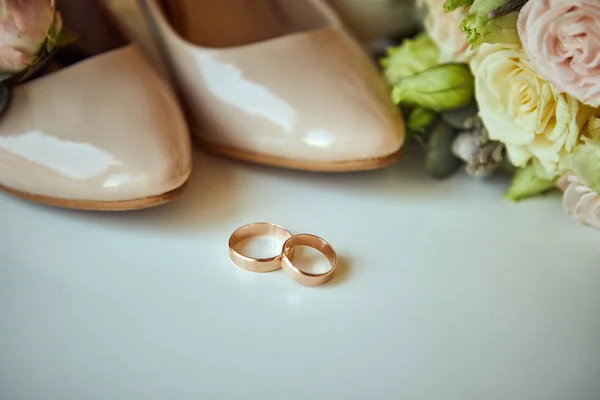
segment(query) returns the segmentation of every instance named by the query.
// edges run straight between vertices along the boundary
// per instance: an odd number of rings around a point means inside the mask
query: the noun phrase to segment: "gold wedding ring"
[[[303,285],[312,286],[321,285],[329,281],[335,272],[337,265],[337,256],[335,251],[331,245],[323,239],[317,236],[309,234],[301,234],[292,236],[284,242],[282,251],[281,264],[283,270],[290,278]],[[306,246],[314,248],[323,254],[329,261],[331,268],[327,272],[319,274],[314,274],[303,271],[295,266],[292,261],[295,246]]]
[[[235,250],[235,246],[243,241],[253,237],[264,236],[273,237],[285,241],[292,237],[291,233],[284,228],[278,225],[270,223],[253,223],[241,227],[232,233],[229,240],[229,250],[230,258],[234,264],[243,269],[253,272],[269,272],[277,270],[281,268],[281,262],[282,258],[281,254],[272,257],[264,258],[255,258],[244,255]]]

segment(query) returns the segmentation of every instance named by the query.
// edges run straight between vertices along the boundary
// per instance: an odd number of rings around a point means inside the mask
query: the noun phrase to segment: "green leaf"
[[[54,21],[47,34],[46,47],[46,53],[52,53],[56,47],[63,47],[75,41],[77,38],[75,34],[64,27],[60,14],[56,14]]]
[[[427,145],[427,150],[425,163],[427,171],[434,177],[438,179],[443,179],[453,175],[462,163],[452,152],[452,145],[457,133],[449,126],[440,120],[430,135]]]
[[[405,39],[401,46],[395,47],[388,49],[387,57],[383,58],[380,63],[383,68],[385,77],[389,84],[396,84],[401,78],[415,74],[438,64],[440,53],[438,47],[428,35],[423,33],[412,39]]]
[[[59,13],[57,14],[54,19],[53,23],[50,28],[47,34],[46,41],[46,52],[51,53],[54,49],[56,47],[57,39],[62,29],[62,20]]]
[[[395,85],[392,91],[392,98],[396,104],[402,103],[424,107],[438,112],[458,108],[466,105],[474,100],[474,79],[467,64],[449,63],[433,67],[412,76],[403,78]]]
[[[445,12],[451,12],[455,10],[460,7],[464,7],[470,5],[475,1],[473,0],[446,0],[443,6]]]
[[[58,47],[64,47],[74,42],[78,39],[77,35],[73,32],[65,28],[63,28],[60,32],[56,38],[56,41],[55,46]]]
[[[433,110],[418,106],[412,109],[407,120],[407,126],[409,130],[412,134],[421,134],[425,132],[427,128],[431,126],[438,118],[438,114]]]
[[[557,189],[557,179],[550,180],[541,178],[537,175],[533,164],[531,164],[526,167],[519,169],[514,177],[508,192],[504,196],[509,200],[517,202],[524,199],[540,195],[552,190]]]

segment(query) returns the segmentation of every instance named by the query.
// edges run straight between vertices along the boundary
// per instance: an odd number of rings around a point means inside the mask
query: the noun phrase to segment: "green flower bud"
[[[438,111],[448,110],[458,108],[466,105],[474,100],[474,79],[467,64],[449,63],[433,67],[412,76],[401,79],[394,87],[392,91],[392,98],[396,104],[405,103],[405,104],[416,105]]]
[[[513,12],[490,20],[486,14],[470,14],[464,18],[461,24],[461,30],[467,35],[467,39],[473,49],[484,43],[494,43],[517,44],[521,43],[517,28],[518,12]]]
[[[389,49],[387,57],[383,58],[380,63],[384,70],[384,75],[387,81],[392,85],[398,82],[401,78],[418,73],[437,64],[440,57],[439,49],[430,37],[426,34],[420,34],[414,39],[408,39],[404,40],[401,46]]]
[[[407,126],[409,130],[412,134],[425,132],[427,128],[433,124],[438,118],[438,113],[432,110],[418,106],[412,109],[407,120]]]
[[[474,49],[483,43],[495,43],[518,44],[520,40],[517,28],[518,11],[510,12],[494,18],[489,17],[498,10],[502,9],[511,4],[509,0],[474,0],[468,14],[463,20],[461,24],[461,30],[467,35],[467,39]]]
[[[460,7],[464,7],[473,4],[474,0],[446,0],[443,6],[445,12],[451,12],[455,10]]]
[[[552,190],[557,189],[557,179],[550,180],[541,178],[537,175],[535,165],[531,164],[526,167],[518,170],[514,177],[508,192],[505,194],[505,198],[517,202],[524,199],[542,194]]]

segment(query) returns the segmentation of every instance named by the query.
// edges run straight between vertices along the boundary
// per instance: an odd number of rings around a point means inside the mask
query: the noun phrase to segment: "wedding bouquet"
[[[465,162],[467,172],[474,176],[487,177],[499,171],[512,171],[514,177],[506,197],[516,201],[559,188],[564,192],[564,205],[567,212],[593,227],[600,228],[600,0],[417,0],[419,6],[426,10],[424,23],[425,32],[391,49],[381,62],[386,79],[392,87],[392,97],[405,113],[410,138],[422,143],[426,149],[426,164],[429,171],[438,178],[449,177]]]

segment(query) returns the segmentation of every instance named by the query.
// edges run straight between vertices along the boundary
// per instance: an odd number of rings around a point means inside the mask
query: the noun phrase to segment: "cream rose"
[[[440,62],[465,62],[473,55],[465,33],[461,31],[460,25],[468,9],[462,9],[447,13],[443,9],[444,0],[416,0],[419,7],[426,8],[427,12],[424,23],[426,31],[440,49]]]
[[[555,85],[559,91],[565,92],[591,106],[600,107],[600,0],[530,0],[521,11],[518,23],[518,28],[523,46],[531,61],[533,66],[542,76]]]
[[[511,161],[517,166],[524,166],[533,159],[540,177],[553,178],[568,168],[568,155],[580,141],[580,136],[587,131],[587,123],[595,111],[591,108],[583,105],[569,95],[559,93],[553,86],[534,71],[523,49],[516,45],[494,44],[483,43],[479,48],[472,60],[471,67],[475,76],[476,97],[480,110],[480,114],[489,132],[490,138],[505,143]]]

